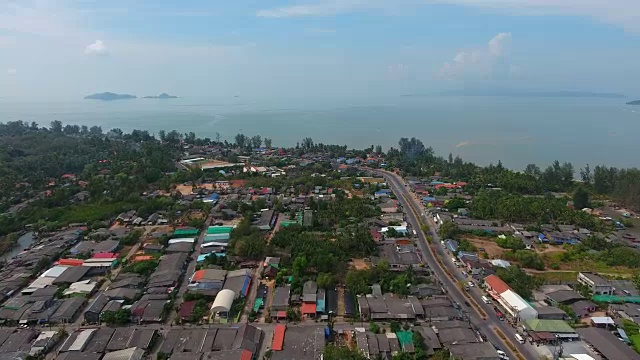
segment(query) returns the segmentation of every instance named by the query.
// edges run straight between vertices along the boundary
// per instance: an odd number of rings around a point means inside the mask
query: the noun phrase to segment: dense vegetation
[[[399,142],[399,149],[393,148],[389,149],[385,160],[389,168],[398,168],[408,175],[417,176],[430,176],[438,174],[444,177],[468,182],[467,190],[473,193],[484,188],[499,188],[510,194],[531,195],[541,195],[549,191],[560,192],[572,192],[575,188],[574,175],[576,170],[571,163],[555,161],[543,170],[535,164],[529,164],[523,172],[517,172],[507,169],[498,161],[497,165],[490,165],[486,167],[481,167],[469,162],[465,162],[459,157],[454,157],[450,154],[448,159],[435,155],[433,149],[424,145],[421,141],[415,138],[402,138]],[[592,171],[588,164],[579,171],[582,183],[588,191],[608,196],[621,205],[630,207],[636,211],[640,211],[640,170],[636,168],[625,169],[603,166],[596,166]]]
[[[369,269],[358,270],[352,269],[347,272],[345,280],[346,288],[350,290],[353,294],[359,295],[371,293],[371,284],[379,284],[384,294],[390,292],[402,295],[409,295],[409,286],[419,283],[419,279],[410,268],[403,272],[398,272],[390,271],[388,260],[381,260],[376,266]]]

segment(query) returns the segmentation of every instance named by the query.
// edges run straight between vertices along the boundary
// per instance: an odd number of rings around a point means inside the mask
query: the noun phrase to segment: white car
[[[469,287],[474,287],[474,283],[471,281],[468,282]]]
[[[504,351],[501,350],[497,350],[498,355],[501,360],[509,360],[509,358]]]

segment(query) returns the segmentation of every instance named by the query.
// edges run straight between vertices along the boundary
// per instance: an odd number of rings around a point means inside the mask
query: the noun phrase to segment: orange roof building
[[[485,278],[485,283],[487,287],[490,292],[494,292],[496,294],[501,294],[508,290],[512,290],[510,288],[502,279],[495,275],[490,275]]]
[[[84,260],[79,259],[63,258],[58,261],[58,265],[71,266],[81,266],[84,264]]]
[[[286,328],[286,326],[282,324],[276,324],[274,330],[273,340],[272,345],[272,350],[277,351],[281,351],[283,350],[283,346]]]

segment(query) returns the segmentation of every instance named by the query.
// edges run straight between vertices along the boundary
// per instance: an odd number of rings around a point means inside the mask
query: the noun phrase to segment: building
[[[537,311],[532,306],[516,293],[501,279],[495,275],[491,275],[485,278],[485,284],[489,294],[493,298],[503,307],[511,318],[518,322],[529,319],[537,319]]]
[[[275,289],[272,303],[270,311],[271,318],[286,318],[286,311],[289,305],[290,295],[290,286],[280,286]]]
[[[606,279],[595,273],[585,272],[579,272],[577,278],[578,283],[588,287],[591,291],[593,295],[613,295],[615,289],[610,282]]]
[[[456,359],[473,360],[499,360],[500,358],[497,353],[494,347],[488,342],[482,343],[454,344],[448,346],[448,348],[452,358]]]
[[[211,312],[216,313],[224,313],[228,316],[235,298],[235,294],[232,290],[222,289],[217,295],[213,303],[211,308]]]
[[[90,303],[89,307],[85,310],[84,314],[84,318],[87,323],[92,324],[98,324],[100,321],[100,315],[103,309],[109,301],[109,299],[106,295],[102,294],[98,294],[96,298]]]
[[[554,338],[567,339],[578,339],[575,329],[562,320],[527,319],[523,321],[521,325],[524,331],[525,331],[534,338],[536,333],[547,333],[552,334]],[[545,339],[545,336],[540,337]]]
[[[313,281],[308,281],[303,284],[302,302],[301,311],[303,317],[315,317],[317,309],[317,293],[318,289],[317,284]]]
[[[275,224],[277,220],[277,215],[273,209],[268,209],[270,210],[264,210],[261,214],[259,219],[255,224],[258,229],[266,231],[272,229]]]
[[[599,353],[605,358],[611,360],[623,359],[628,360],[640,360],[640,355],[633,350],[633,349],[622,342],[615,336],[611,332],[601,328],[590,327],[586,328],[576,329],[576,331],[583,340],[589,344]]]

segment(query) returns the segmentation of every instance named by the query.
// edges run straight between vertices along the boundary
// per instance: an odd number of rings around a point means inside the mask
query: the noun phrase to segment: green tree
[[[516,266],[509,266],[511,267],[497,269],[496,274],[499,277],[513,289],[518,294],[527,300],[531,299],[532,293],[540,284],[538,280],[524,272],[522,269]]]
[[[584,188],[584,187],[580,186],[574,191],[573,196],[573,204],[574,208],[579,210],[590,206],[589,195],[588,191]]]
[[[370,331],[376,334],[380,333],[380,329],[379,325],[373,322],[370,322],[369,327],[369,331]]]
[[[390,324],[390,331],[394,333],[401,331],[401,326],[399,322],[395,321],[391,321]]]
[[[333,344],[329,344],[324,346],[323,353],[323,360],[367,360],[366,356],[355,349],[352,350],[345,346],[341,346]]]
[[[438,234],[441,238],[446,239],[453,239],[457,238],[457,237],[460,232],[460,230],[456,224],[451,221],[445,221],[438,229]]]

